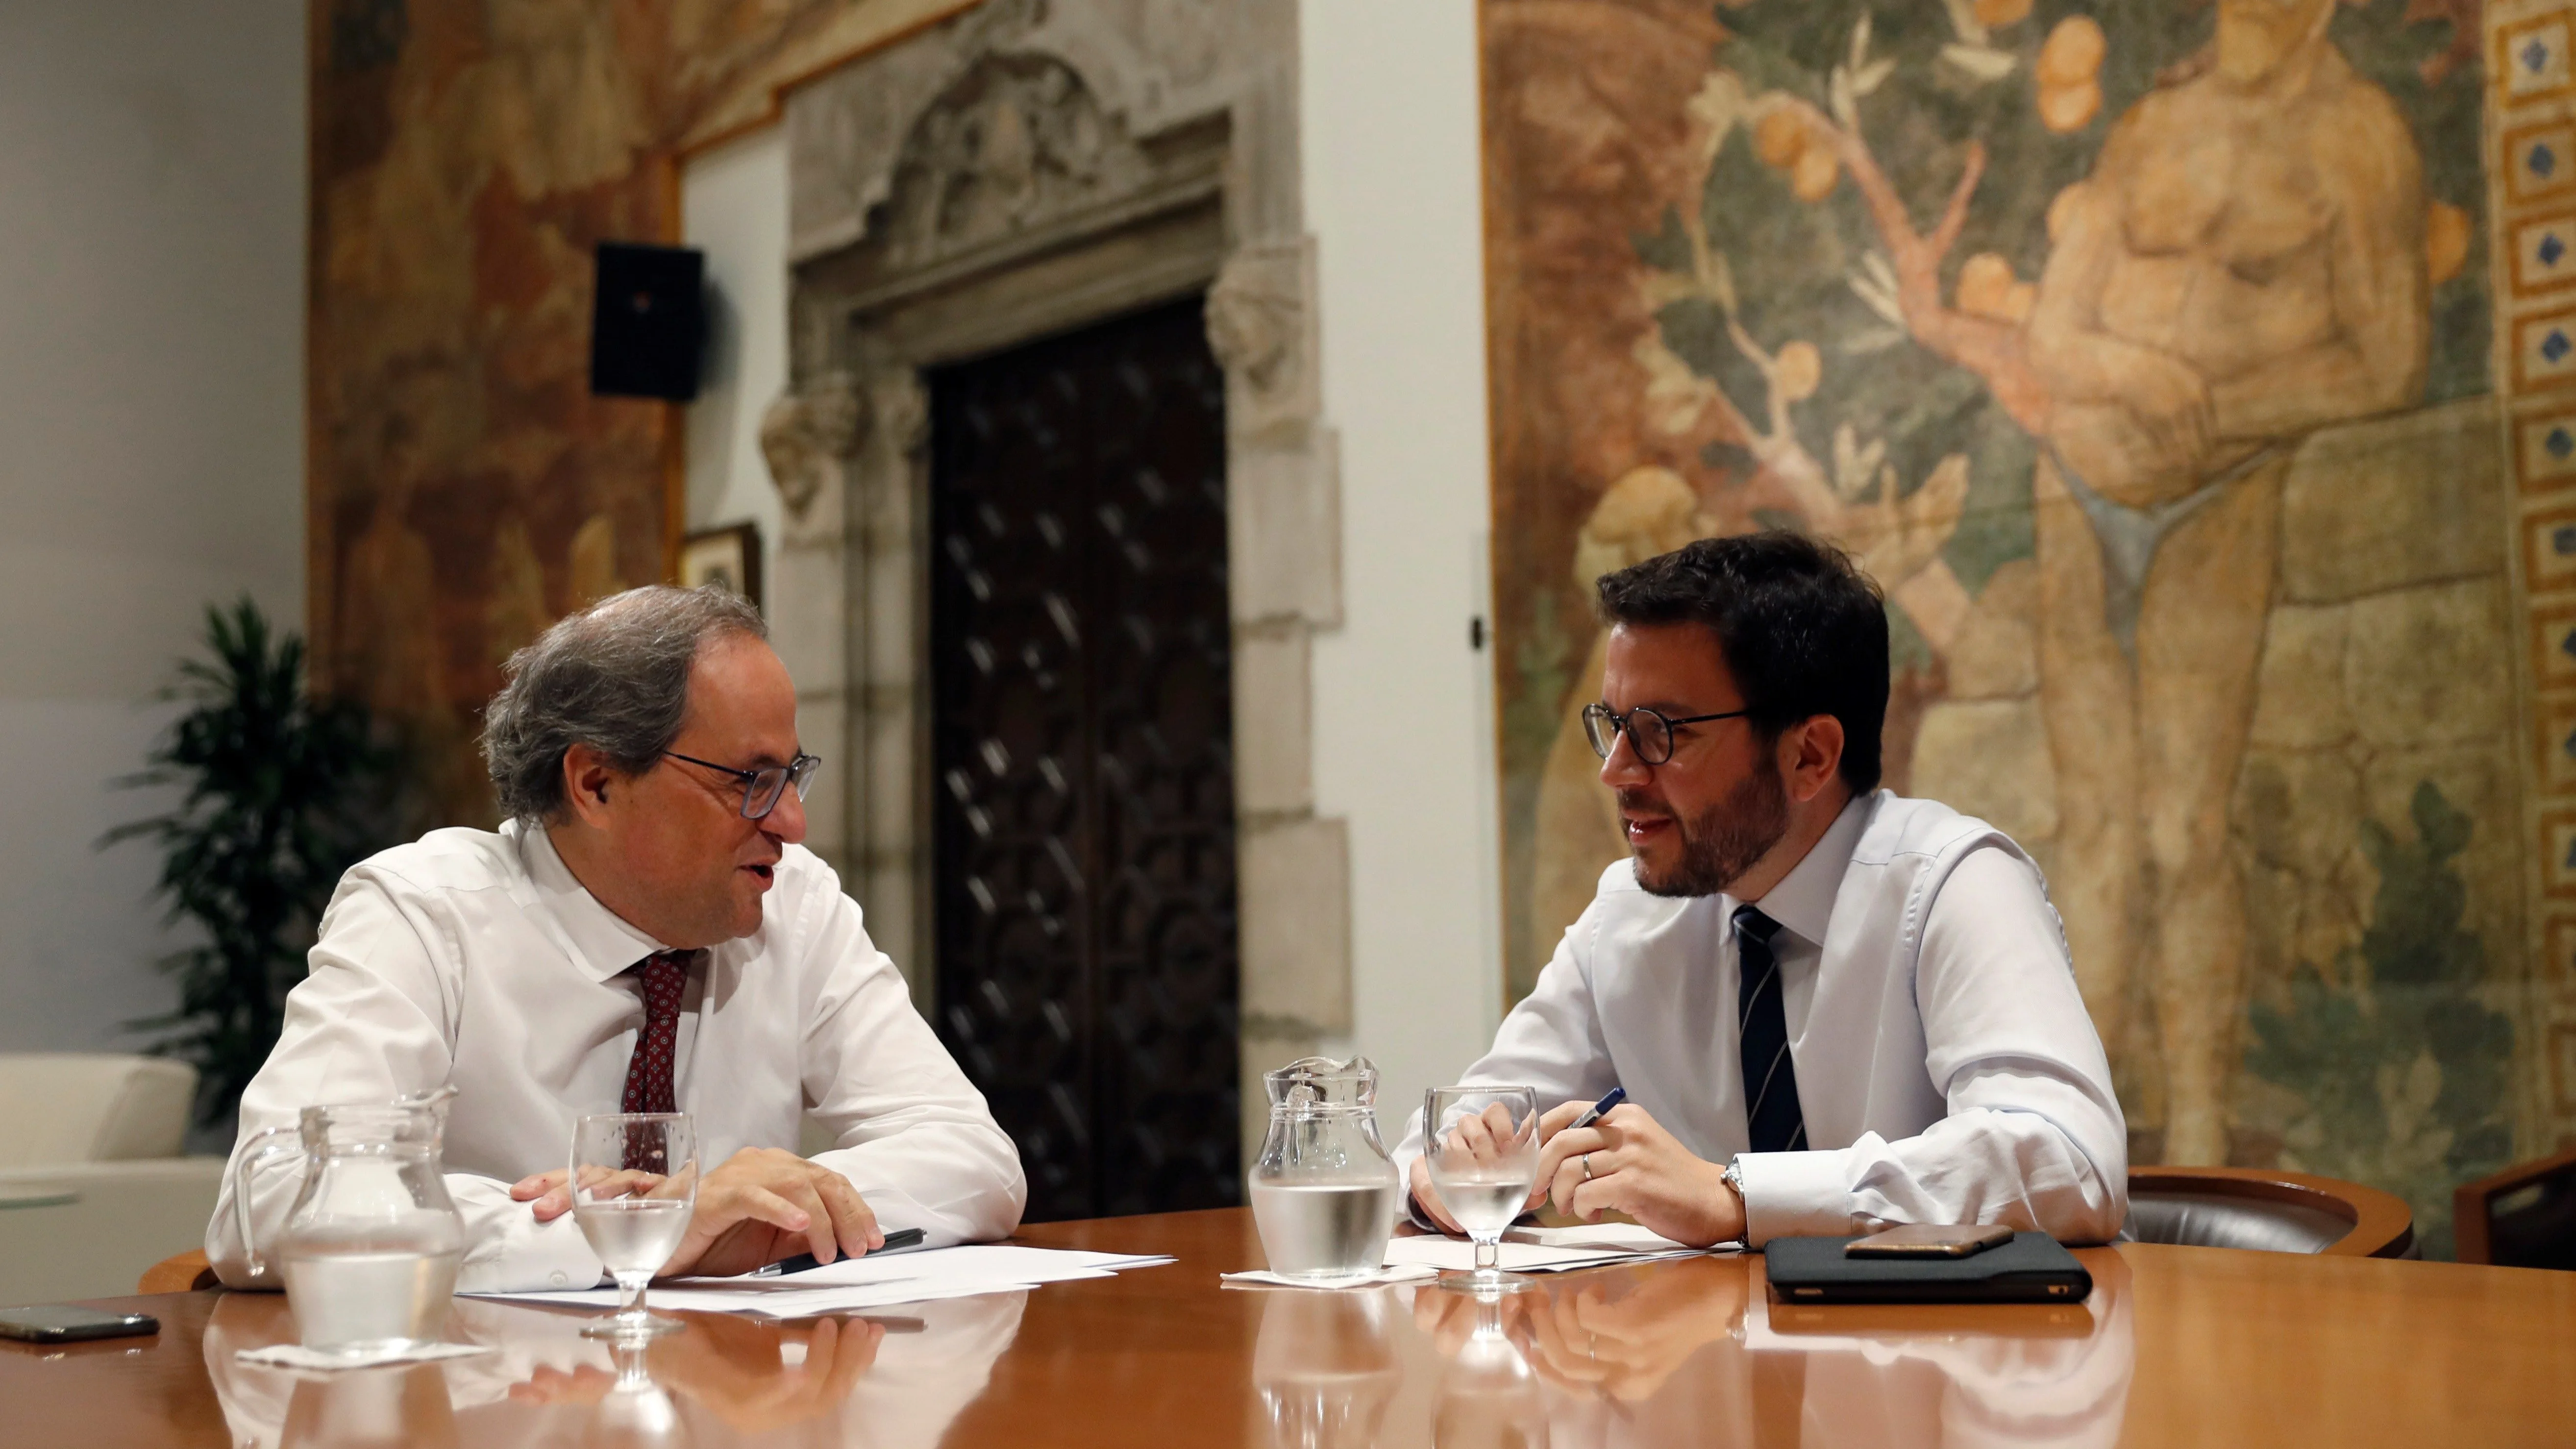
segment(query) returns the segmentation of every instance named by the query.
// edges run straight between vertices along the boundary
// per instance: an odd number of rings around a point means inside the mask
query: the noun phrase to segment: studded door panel
[[[1235,1010],[1237,962],[1222,382],[1193,299],[932,374],[933,742],[939,1030],[1022,1150],[1033,1220],[1217,1206],[1239,1201]]]

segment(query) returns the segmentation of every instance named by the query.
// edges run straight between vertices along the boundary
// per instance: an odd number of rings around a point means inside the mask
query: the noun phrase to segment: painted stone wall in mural
[[[1498,627],[1512,989],[1523,992],[1622,844],[1574,713],[1599,690],[1602,642],[1588,607],[1590,578],[1698,535],[1789,525],[1842,542],[1887,589],[1895,638],[1888,783],[1994,819],[2042,860],[2130,1112],[2138,1160],[2300,1165],[2397,1189],[2442,1246],[2450,1186],[2553,1139],[2511,1019],[2527,970],[2507,552],[2493,390],[2476,0],[2111,0],[1761,0],[1719,7],[1668,0],[1487,0],[1483,7]]]

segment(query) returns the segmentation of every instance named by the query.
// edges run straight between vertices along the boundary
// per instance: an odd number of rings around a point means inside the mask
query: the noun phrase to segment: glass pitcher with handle
[[[234,1204],[250,1277],[272,1283],[282,1278],[303,1347],[358,1355],[437,1341],[444,1330],[463,1246],[463,1222],[443,1183],[442,1140],[451,1087],[389,1103],[307,1107],[295,1126],[266,1129],[250,1138],[234,1167]],[[251,1182],[255,1166],[300,1152],[305,1160],[303,1182],[281,1233],[264,1254],[254,1237]]]
[[[1265,1075],[1272,1113],[1262,1154],[1248,1175],[1249,1195],[1259,1233],[1273,1273],[1324,1281],[1362,1276],[1380,1269],[1401,1193],[1400,1178],[1379,1135],[1374,1106],[1379,1072],[1365,1056],[1342,1062],[1311,1056]]]

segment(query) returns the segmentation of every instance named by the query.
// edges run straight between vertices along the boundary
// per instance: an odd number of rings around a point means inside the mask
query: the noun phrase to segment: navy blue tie
[[[1749,1133],[1748,1150],[1756,1153],[1804,1150],[1807,1142],[1787,1033],[1779,967],[1769,942],[1782,927],[1749,904],[1734,913],[1739,949],[1739,1040]]]

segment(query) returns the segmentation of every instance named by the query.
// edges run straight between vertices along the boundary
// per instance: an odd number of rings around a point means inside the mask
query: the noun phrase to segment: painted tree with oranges
[[[1732,33],[1692,108],[1701,182],[1636,249],[1658,329],[1638,349],[1658,423],[1680,434],[1713,411],[1735,442],[1713,450],[1752,520],[1794,522],[1854,546],[1907,616],[1898,644],[1936,656],[1991,569],[2030,550],[2031,469],[2051,399],[2025,353],[2023,331],[2067,194],[2087,176],[2110,126],[2146,93],[2206,66],[2212,11],[2177,0],[1756,0],[1720,12]],[[2420,0],[2375,0],[2338,11],[2330,36],[2353,65],[2388,91],[2415,130],[2427,161],[2426,263],[2435,309],[2429,400],[2485,390],[2486,282],[2475,220],[2481,195],[2474,15]]]

